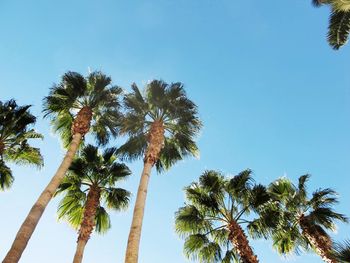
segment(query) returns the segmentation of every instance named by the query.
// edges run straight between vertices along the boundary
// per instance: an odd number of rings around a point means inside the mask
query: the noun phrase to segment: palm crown
[[[115,148],[108,148],[100,155],[96,146],[88,145],[82,149],[80,157],[75,159],[69,169],[69,173],[64,179],[57,191],[56,194],[63,193],[65,194],[59,205],[58,212],[59,219],[64,219],[68,221],[73,228],[78,229],[83,220],[84,209],[87,199],[87,193],[93,189],[99,192],[99,201],[95,219],[96,231],[102,233],[110,228],[110,220],[105,208],[100,204],[104,204],[109,209],[119,210],[127,208],[129,201],[130,193],[122,188],[116,188],[115,184],[132,174],[126,165],[116,162]]]
[[[118,121],[120,116],[119,109],[120,105],[118,99],[119,96],[122,92],[121,88],[116,86],[111,86],[111,78],[100,72],[92,72],[85,78],[77,72],[68,72],[64,74],[60,83],[52,87],[49,96],[44,98],[44,109],[45,117],[50,117],[52,122],[54,131],[60,134],[66,147],[72,139],[72,134],[79,132],[83,137],[90,129],[90,121],[92,121],[91,126],[91,130],[99,144],[104,145],[107,143],[110,136],[117,136]],[[78,117],[85,117],[82,124],[74,122]]]
[[[185,255],[201,262],[220,262],[225,263],[232,262],[240,257],[243,262],[257,262],[243,230],[240,225],[247,224],[249,226],[256,223],[252,216],[248,217],[249,213],[258,213],[263,212],[270,199],[264,186],[253,184],[250,170],[246,170],[231,179],[227,179],[217,171],[207,171],[203,173],[198,182],[193,183],[185,189],[187,201],[186,205],[178,210],[175,217],[176,223],[176,230],[182,237],[186,238],[184,249]]]
[[[321,257],[329,257],[332,244],[326,230],[335,230],[335,220],[347,222],[347,218],[343,215],[336,212],[332,208],[338,201],[336,196],[336,192],[329,188],[316,190],[312,193],[311,198],[308,197],[306,185],[310,175],[305,175],[300,177],[297,187],[289,179],[285,178],[278,179],[270,185],[268,189],[270,194],[278,204],[279,216],[276,216],[280,222],[274,229],[272,236],[274,242],[274,246],[280,253],[285,254],[295,251],[299,253],[300,249],[308,250],[312,246]],[[324,260],[328,262],[333,262],[331,261]]]
[[[14,179],[10,168],[5,163],[5,161],[11,161],[20,164],[32,164],[41,167],[43,164],[43,159],[39,149],[31,146],[28,141],[30,139],[41,139],[44,137],[29,126],[35,125],[36,119],[29,111],[30,105],[22,106],[18,106],[14,100],[11,100],[4,103],[0,102],[0,190],[10,187]]]
[[[146,87],[144,95],[134,83],[132,86],[133,92],[125,96],[124,100],[124,104],[127,111],[121,124],[121,133],[131,136],[126,143],[119,149],[125,158],[134,159],[141,157],[145,154],[153,127],[157,124],[161,126],[161,131],[163,132],[164,140],[161,147],[160,152],[155,161],[158,171],[169,168],[175,162],[190,154],[197,155],[198,151],[196,144],[193,140],[201,128],[201,123],[197,115],[197,107],[192,101],[188,99],[181,83],[176,83],[168,84],[160,80],[152,80]]]

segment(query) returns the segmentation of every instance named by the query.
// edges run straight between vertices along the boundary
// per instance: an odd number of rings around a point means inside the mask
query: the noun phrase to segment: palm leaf
[[[338,49],[344,45],[345,45],[348,39],[350,30],[350,11],[339,11],[333,10],[331,14],[329,23],[328,40],[329,44],[331,45],[333,49]]]
[[[5,164],[1,159],[0,162],[0,190],[4,190],[10,188],[14,180],[14,178],[12,175],[11,169],[7,166]]]

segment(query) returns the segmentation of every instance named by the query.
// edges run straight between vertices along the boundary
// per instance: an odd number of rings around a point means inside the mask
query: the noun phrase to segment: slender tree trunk
[[[77,242],[77,246],[74,258],[72,263],[81,263],[83,256],[85,247],[88,241],[95,226],[95,219],[97,210],[100,204],[100,189],[93,185],[90,189],[88,194],[82,222],[79,230],[79,234]]]
[[[87,244],[87,241],[83,240],[78,240],[77,243],[76,251],[74,257],[73,261],[74,263],[78,262],[82,262],[82,260],[86,244]]]
[[[242,263],[257,263],[259,262],[257,257],[254,253],[251,247],[250,247],[248,239],[240,225],[235,221],[232,221],[228,227],[229,229],[229,239],[231,242],[236,251],[239,255],[241,259]]]
[[[152,125],[149,133],[148,140],[149,143],[145,154],[144,161],[144,167],[142,172],[133,214],[133,217],[128,239],[125,261],[125,263],[137,263],[138,261],[139,247],[141,235],[142,225],[147,194],[148,185],[150,177],[151,170],[153,166],[157,161],[159,157],[159,155],[164,143],[164,129],[162,121],[155,121]]]
[[[307,216],[302,215],[299,220],[300,226],[302,230],[302,235],[305,236],[314,248],[319,256],[321,257],[324,262],[331,263],[337,263],[338,261],[332,257],[331,253],[332,249],[332,242],[329,236],[314,225],[310,223]]]
[[[78,133],[73,136],[73,139],[65,156],[61,164],[53,177],[49,183],[39,197],[31,209],[25,220],[19,230],[11,247],[3,261],[3,263],[17,263],[26,247],[28,242],[32,235],[46,207],[60,184],[72,162],[81,141],[82,135]]]

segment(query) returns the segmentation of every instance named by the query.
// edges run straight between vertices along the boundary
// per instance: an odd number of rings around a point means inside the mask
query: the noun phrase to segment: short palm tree
[[[49,95],[44,100],[44,112],[46,117],[50,117],[53,125],[54,131],[60,134],[65,146],[67,146],[68,150],[59,168],[30,211],[27,217],[19,230],[10,250],[3,261],[5,263],[11,263],[18,262],[45,209],[64,177],[75,155],[84,136],[89,132],[93,134],[98,143],[103,145],[107,143],[110,136],[117,134],[118,120],[120,115],[118,98],[121,93],[121,88],[115,86],[111,86],[111,78],[100,72],[95,72],[91,73],[85,78],[77,72],[68,72],[63,75],[61,83],[52,87]]]
[[[337,49],[345,45],[348,39],[350,31],[350,0],[312,0],[312,3],[317,7],[318,7],[324,4],[330,5],[332,10],[329,21],[328,41],[332,48]]]
[[[10,100],[4,103],[0,101],[0,191],[10,188],[14,180],[11,170],[6,164],[6,162],[13,162],[17,164],[32,164],[38,167],[43,167],[43,159],[39,149],[31,146],[27,140],[34,139],[42,139],[43,136],[30,127],[35,124],[36,119],[29,111],[30,105],[18,106],[15,100]]]
[[[188,187],[185,188],[187,203],[177,211],[175,218],[176,230],[178,234],[186,239],[184,246],[185,255],[200,262],[220,262],[224,263],[235,262],[254,263],[259,261],[250,245],[247,237],[243,229],[243,225],[247,224],[249,231],[256,233],[264,233],[269,221],[264,222],[258,217],[252,218],[258,214],[264,213],[265,208],[270,204],[270,198],[265,187],[259,184],[254,184],[252,179],[250,170],[246,170],[231,178],[226,178],[217,171],[207,171],[203,173],[198,182],[193,183]]]
[[[121,133],[125,135],[129,135],[129,140],[118,150],[122,155],[132,160],[143,156],[144,166],[139,185],[127,247],[125,262],[130,263],[136,263],[138,260],[138,255],[142,224],[148,184],[152,167],[156,166],[159,171],[167,169],[177,161],[182,160],[185,156],[192,155],[197,155],[198,150],[193,138],[198,134],[201,127],[201,123],[198,118],[196,105],[190,100],[186,96],[182,83],[176,83],[168,84],[159,80],[153,80],[147,86],[143,95],[135,84],[132,85],[133,92],[124,97],[124,104],[127,111],[123,119],[121,126]]]
[[[64,179],[58,189],[57,194],[64,193],[64,196],[59,205],[58,213],[60,219],[66,219],[74,229],[79,229],[78,234],[77,247],[73,262],[78,263],[82,262],[83,254],[84,250],[93,230],[99,233],[105,233],[111,226],[109,216],[102,204],[105,204],[107,208],[118,210],[124,209],[128,206],[130,193],[124,189],[115,187],[116,183],[130,175],[131,173],[127,166],[116,162],[115,148],[108,148],[101,154],[98,153],[98,148],[92,145],[88,145],[81,150],[81,156],[74,160],[69,169],[69,173]]]
[[[287,254],[301,249],[308,250],[311,246],[324,262],[333,263],[337,262],[332,255],[332,241],[326,230],[335,230],[335,221],[347,222],[347,218],[343,215],[335,212],[332,206],[338,202],[335,191],[329,188],[323,189],[319,189],[312,193],[311,198],[309,198],[307,193],[306,184],[310,175],[304,175],[299,178],[297,187],[287,178],[281,178],[272,183],[269,187],[268,190],[273,199],[279,204],[279,224],[273,229],[272,236],[275,248],[282,254]]]

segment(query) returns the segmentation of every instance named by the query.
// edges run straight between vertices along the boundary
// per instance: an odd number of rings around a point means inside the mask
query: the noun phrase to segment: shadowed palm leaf
[[[349,263],[350,261],[350,241],[348,240],[347,240],[342,243],[336,243],[334,246],[334,255],[337,260],[342,263]]]
[[[9,188],[12,184],[14,179],[11,170],[4,162],[13,162],[17,164],[24,165],[31,164],[41,168],[43,165],[43,158],[38,148],[31,147],[28,140],[33,139],[41,139],[44,137],[29,127],[35,124],[36,119],[29,111],[30,105],[22,106],[18,106],[14,99],[6,102],[0,102],[0,191]]]

